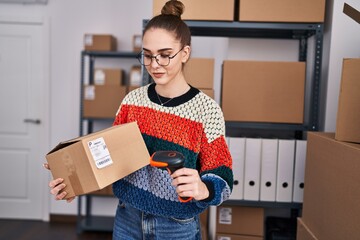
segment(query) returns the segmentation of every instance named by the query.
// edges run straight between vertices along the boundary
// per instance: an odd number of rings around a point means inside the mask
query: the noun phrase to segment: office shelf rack
[[[90,84],[94,83],[93,74],[96,59],[102,58],[125,59],[134,59],[134,62],[136,62],[136,58],[138,53],[132,52],[106,51],[82,51],[81,54],[80,98],[80,124],[79,129],[80,135],[93,132],[93,122],[108,122],[111,127],[112,121],[115,119],[109,118],[88,118],[83,116],[83,98],[84,100],[83,86],[85,82],[85,71],[88,70],[88,78],[86,82]],[[114,218],[106,216],[92,216],[92,201],[94,197],[111,197],[113,196],[90,194],[78,197],[77,226],[77,232],[80,233],[84,231],[112,231],[113,224]],[[85,215],[82,215],[83,203],[83,198],[85,198]],[[85,120],[87,122],[85,130],[84,128],[84,124]],[[87,63],[88,65],[88,69],[84,68]],[[88,62],[84,59],[89,58]]]

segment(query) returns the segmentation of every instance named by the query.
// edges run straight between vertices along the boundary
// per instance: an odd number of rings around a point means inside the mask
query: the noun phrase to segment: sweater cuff
[[[205,199],[204,199],[200,201],[206,202],[210,202],[214,199],[215,193],[213,192],[215,192],[213,183],[210,181],[203,181],[207,188],[209,192],[209,196]]]

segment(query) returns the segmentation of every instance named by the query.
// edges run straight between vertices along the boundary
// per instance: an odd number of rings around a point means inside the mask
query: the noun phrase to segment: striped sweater
[[[219,205],[230,196],[233,181],[232,160],[224,136],[225,129],[222,111],[215,101],[197,89],[192,87],[187,93],[171,100],[160,100],[155,90],[155,83],[131,91],[123,100],[115,119],[114,125],[136,121],[141,132],[150,155],[156,151],[165,150],[173,150],[181,152],[185,157],[185,167],[197,169],[203,182],[208,186],[211,198],[201,201],[192,200],[186,203],[179,202],[175,188],[171,184],[172,179],[166,170],[153,167],[149,165],[129,175],[113,184],[113,192],[121,201],[145,212],[166,217],[185,218],[190,218],[202,212],[210,205]],[[169,102],[163,106],[159,103]]]

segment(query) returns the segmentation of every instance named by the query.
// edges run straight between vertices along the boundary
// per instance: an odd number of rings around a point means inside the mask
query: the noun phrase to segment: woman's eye
[[[170,55],[168,54],[160,54],[160,57],[165,59],[169,58]]]
[[[152,57],[152,55],[148,54],[143,54],[144,58],[151,59]]]

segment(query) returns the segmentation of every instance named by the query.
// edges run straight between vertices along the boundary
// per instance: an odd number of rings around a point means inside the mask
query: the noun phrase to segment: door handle
[[[41,120],[39,119],[24,119],[25,124],[26,123],[39,124],[41,123]]]

